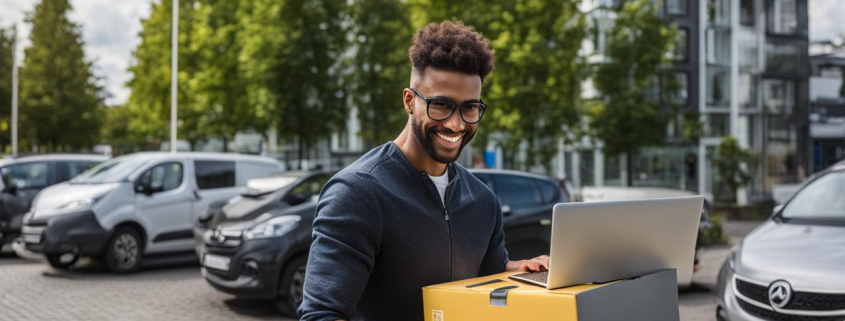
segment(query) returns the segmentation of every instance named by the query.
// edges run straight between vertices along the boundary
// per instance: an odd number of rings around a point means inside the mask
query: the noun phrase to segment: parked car
[[[739,246],[724,262],[719,273],[717,287],[718,305],[716,313],[717,320],[845,320],[845,245],[845,169],[845,164],[838,164],[810,178],[806,184],[782,206],[776,207],[772,217],[748,235]]]
[[[569,195],[565,181],[558,181],[546,176],[510,170],[478,169],[470,169],[469,171],[487,185],[496,195],[502,207],[503,219],[503,226],[506,237],[506,246],[510,260],[517,260],[531,258],[541,255],[548,255],[551,243],[551,223],[553,207],[556,203],[570,202]]]
[[[331,173],[319,172],[288,172],[283,174],[249,181],[247,192],[229,202],[220,209],[208,213],[213,216],[197,223],[196,233],[202,236],[203,242],[198,243],[198,252],[202,252],[203,276],[217,290],[244,298],[263,299],[275,299],[275,309],[292,317],[302,300],[305,269],[311,242],[312,223],[315,215],[317,202],[321,189],[331,177]]]
[[[82,172],[104,161],[108,160],[109,156],[97,155],[73,154],[43,154],[9,158],[0,160],[0,202],[0,252],[20,235],[23,215],[29,211],[32,202],[38,192],[47,187],[70,179]]]
[[[582,188],[582,195],[584,202],[614,201],[625,200],[635,200],[674,197],[694,196],[699,194],[689,191],[676,189],[645,187],[625,187],[611,186],[595,187],[589,186]],[[693,263],[694,271],[699,270],[699,264],[698,251],[702,246],[703,233],[705,228],[712,226],[710,215],[712,212],[712,205],[705,196],[704,204],[701,211],[700,222],[696,239],[695,258]],[[687,279],[677,279],[680,288],[688,288],[692,283],[692,275]]]
[[[116,273],[132,272],[139,268],[144,256],[180,253],[193,254],[193,225],[198,215],[211,203],[229,199],[243,192],[246,181],[252,178],[267,176],[282,169],[282,164],[272,159],[256,156],[216,153],[189,153],[145,152],[118,157],[94,167],[68,182],[48,187],[38,194],[29,213],[25,216],[22,237],[26,250],[44,254],[54,268],[67,269],[81,256],[103,257],[106,266]]]

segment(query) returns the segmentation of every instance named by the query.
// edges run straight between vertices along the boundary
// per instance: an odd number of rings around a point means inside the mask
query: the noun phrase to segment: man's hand
[[[549,263],[550,259],[548,255],[542,255],[529,260],[509,261],[506,265],[506,272],[516,272],[543,271],[548,270]]]

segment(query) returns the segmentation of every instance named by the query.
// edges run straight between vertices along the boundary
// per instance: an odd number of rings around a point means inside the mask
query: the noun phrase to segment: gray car
[[[782,207],[777,208],[772,217],[749,235],[735,251],[725,261],[719,274],[717,292],[719,301],[716,313],[719,320],[845,320],[845,165],[838,165],[813,177]]]

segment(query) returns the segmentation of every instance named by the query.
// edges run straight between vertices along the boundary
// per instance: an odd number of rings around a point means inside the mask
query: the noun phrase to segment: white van
[[[45,254],[53,267],[67,269],[81,256],[103,257],[106,265],[114,272],[131,272],[139,267],[143,256],[192,251],[194,246],[192,228],[198,216],[211,203],[228,200],[244,191],[247,180],[283,171],[282,164],[273,159],[239,154],[144,152],[114,158],[83,173],[68,182],[55,185],[41,191],[33,202],[30,212],[25,216],[22,231],[23,244],[26,250]]]

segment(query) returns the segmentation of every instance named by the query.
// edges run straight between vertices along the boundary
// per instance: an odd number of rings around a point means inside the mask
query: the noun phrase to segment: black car
[[[96,155],[70,154],[45,154],[43,155],[32,155],[0,160],[0,175],[2,179],[0,186],[0,250],[20,235],[22,226],[22,217],[28,212],[35,197],[44,188],[70,179],[82,172],[108,159],[108,156]]]
[[[196,245],[203,263],[203,273],[207,281],[218,290],[244,298],[275,299],[277,311],[293,316],[302,299],[305,268],[312,238],[311,233],[319,193],[332,174],[292,172],[266,178],[251,180],[248,184],[249,192],[225,204],[210,207],[207,213],[200,218],[194,235],[203,240]],[[472,173],[488,184],[498,197],[503,207],[504,227],[509,255],[513,261],[549,253],[552,210],[555,204],[568,201],[568,193],[562,188],[563,184],[548,177],[512,171],[471,170]]]
[[[312,224],[320,191],[332,174],[323,172],[312,173],[300,172],[290,172],[269,177],[250,180],[247,185],[248,191],[219,208],[210,207],[205,222],[199,222],[195,233],[201,233],[203,241],[198,244],[205,279],[217,290],[244,298],[263,299],[275,299],[275,308],[286,315],[293,315],[302,300],[302,289],[308,252],[310,247]]]
[[[487,185],[496,195],[502,207],[505,236],[509,259],[514,260],[526,259],[549,254],[551,239],[551,223],[554,204],[570,202],[570,197],[564,181],[558,181],[546,176],[510,170],[476,169],[468,170]]]

